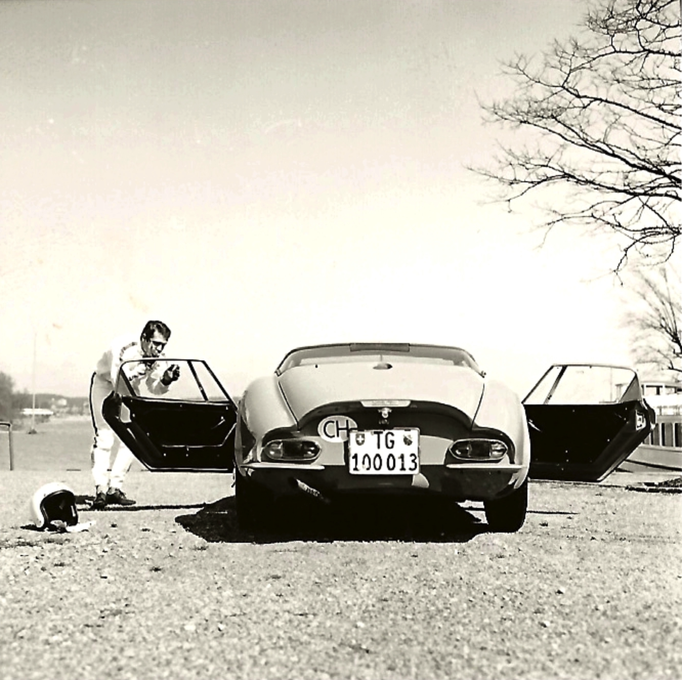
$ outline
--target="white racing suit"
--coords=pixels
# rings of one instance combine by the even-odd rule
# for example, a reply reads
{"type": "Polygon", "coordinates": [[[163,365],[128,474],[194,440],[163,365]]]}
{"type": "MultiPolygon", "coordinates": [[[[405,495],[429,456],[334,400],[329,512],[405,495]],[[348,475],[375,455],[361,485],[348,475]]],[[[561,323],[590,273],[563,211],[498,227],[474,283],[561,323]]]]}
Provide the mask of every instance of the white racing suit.
{"type": "MultiPolygon", "coordinates": [[[[105,493],[110,489],[121,489],[123,481],[135,457],[125,444],[119,440],[102,415],[102,405],[105,398],[113,392],[121,364],[125,361],[143,358],[139,339],[126,338],[115,341],[99,360],[91,381],[89,401],[94,431],[94,440],[91,452],[93,477],[97,492],[105,493]],[[118,440],[118,451],[110,470],[112,449],[118,440]]],[[[168,387],[160,381],[169,364],[161,361],[126,364],[123,370],[136,389],[144,386],[151,394],[160,395],[168,391],[168,387]]]]}

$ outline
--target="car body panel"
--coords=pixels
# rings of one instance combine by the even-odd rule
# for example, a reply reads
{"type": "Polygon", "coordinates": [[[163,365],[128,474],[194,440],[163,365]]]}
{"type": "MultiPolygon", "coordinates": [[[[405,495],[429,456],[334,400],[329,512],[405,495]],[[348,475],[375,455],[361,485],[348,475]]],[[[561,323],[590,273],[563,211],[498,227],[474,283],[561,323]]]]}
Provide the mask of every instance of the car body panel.
{"type": "Polygon", "coordinates": [[[531,451],[531,441],[524,408],[521,402],[512,390],[505,384],[498,380],[488,379],[485,388],[485,396],[476,415],[476,424],[482,428],[491,428],[509,433],[512,439],[518,443],[519,450],[517,460],[526,466],[532,460],[531,451]]]}
{"type": "Polygon", "coordinates": [[[265,463],[251,463],[241,467],[241,472],[267,489],[276,497],[294,497],[305,491],[300,486],[299,482],[320,494],[321,498],[333,500],[355,495],[445,495],[455,501],[483,501],[506,494],[513,488],[517,488],[527,477],[527,469],[520,465],[494,467],[479,465],[464,465],[453,468],[441,465],[423,466],[419,474],[401,477],[381,478],[349,475],[346,466],[277,466],[265,463]]]}
{"type": "Polygon", "coordinates": [[[293,367],[280,376],[281,388],[295,418],[301,420],[309,413],[325,405],[336,402],[350,402],[364,400],[385,400],[407,395],[414,401],[431,401],[450,405],[462,412],[472,422],[482,397],[484,379],[469,368],[450,365],[401,363],[397,361],[377,362],[372,360],[365,363],[348,363],[312,365],[293,367]]]}
{"type": "Polygon", "coordinates": [[[248,387],[241,400],[242,419],[249,424],[250,429],[254,432],[267,432],[279,428],[292,428],[296,427],[296,421],[285,399],[276,376],[272,374],[253,381],[248,387]],[[267,405],[266,409],[262,405],[267,405]]]}
{"type": "Polygon", "coordinates": [[[531,478],[597,482],[604,479],[644,441],[655,423],[655,413],[644,399],[637,374],[628,367],[594,364],[562,364],[551,366],[523,401],[530,428],[532,455],[531,478]]]}

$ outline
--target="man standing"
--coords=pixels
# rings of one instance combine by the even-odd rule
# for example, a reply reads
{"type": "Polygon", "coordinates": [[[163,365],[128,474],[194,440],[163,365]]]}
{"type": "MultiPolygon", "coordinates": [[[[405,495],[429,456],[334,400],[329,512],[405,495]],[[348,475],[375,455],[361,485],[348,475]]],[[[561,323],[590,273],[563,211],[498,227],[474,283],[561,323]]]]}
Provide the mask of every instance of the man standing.
{"type": "MultiPolygon", "coordinates": [[[[135,501],[127,497],[122,490],[123,481],[135,458],[125,444],[119,440],[118,452],[109,472],[112,449],[117,438],[102,415],[102,405],[106,397],[113,392],[122,362],[139,359],[160,359],[172,332],[164,322],[151,320],[146,323],[139,339],[124,338],[115,341],[99,360],[91,381],[90,392],[90,406],[94,430],[94,440],[91,453],[92,471],[96,492],[92,509],[102,509],[110,504],[133,505],[135,501]]],[[[122,370],[135,387],[144,382],[149,392],[156,395],[166,393],[173,382],[178,379],[180,371],[177,365],[159,361],[141,361],[124,365],[122,370]]]]}

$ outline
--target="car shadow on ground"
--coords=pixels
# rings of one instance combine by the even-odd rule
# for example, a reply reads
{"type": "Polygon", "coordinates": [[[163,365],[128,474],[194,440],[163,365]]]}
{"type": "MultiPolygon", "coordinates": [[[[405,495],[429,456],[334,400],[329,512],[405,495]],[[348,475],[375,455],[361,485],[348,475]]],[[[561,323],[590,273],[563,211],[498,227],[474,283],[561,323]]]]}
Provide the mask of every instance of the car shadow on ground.
{"type": "Polygon", "coordinates": [[[412,502],[412,498],[398,501],[382,499],[364,499],[330,507],[314,501],[309,501],[278,507],[271,524],[266,528],[253,531],[241,527],[237,518],[235,498],[231,496],[206,505],[196,513],[177,516],[176,520],[185,530],[211,543],[275,543],[304,540],[313,542],[354,541],[391,541],[464,543],[489,530],[488,526],[472,513],[451,501],[412,502]]]}

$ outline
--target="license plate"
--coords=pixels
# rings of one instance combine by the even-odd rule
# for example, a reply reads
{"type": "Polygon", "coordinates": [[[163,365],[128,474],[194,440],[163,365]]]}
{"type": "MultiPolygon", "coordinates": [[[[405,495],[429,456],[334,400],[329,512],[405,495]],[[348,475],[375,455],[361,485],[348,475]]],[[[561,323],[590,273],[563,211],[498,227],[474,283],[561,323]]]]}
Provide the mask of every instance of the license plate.
{"type": "Polygon", "coordinates": [[[419,429],[389,429],[364,431],[352,430],[349,434],[349,470],[350,474],[367,475],[411,475],[419,473],[419,429]]]}

